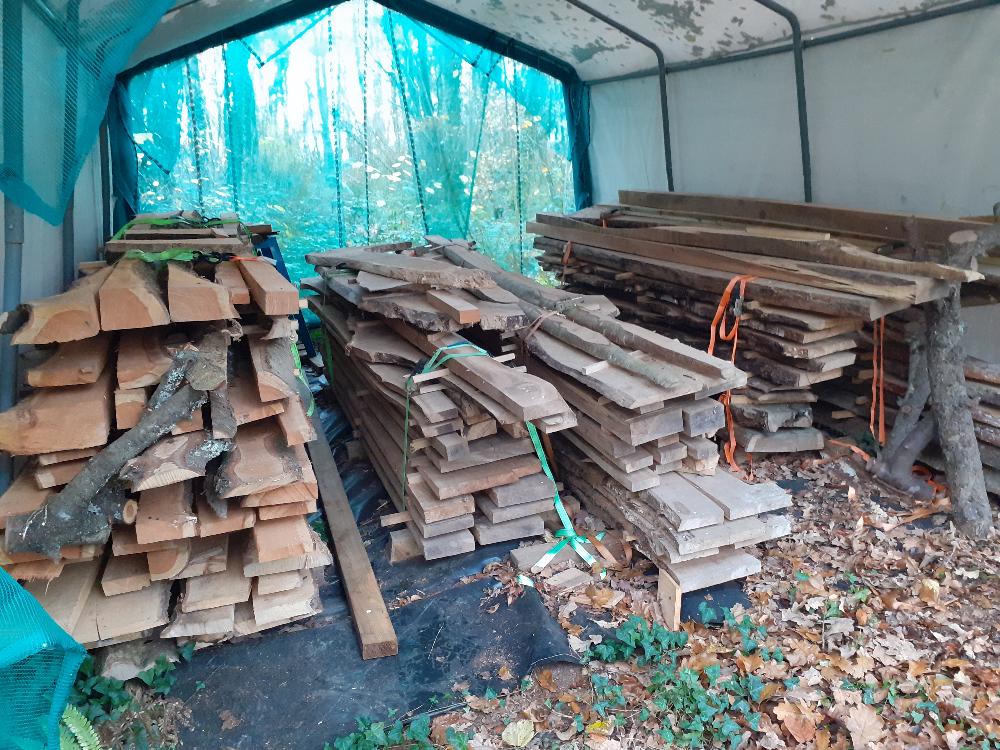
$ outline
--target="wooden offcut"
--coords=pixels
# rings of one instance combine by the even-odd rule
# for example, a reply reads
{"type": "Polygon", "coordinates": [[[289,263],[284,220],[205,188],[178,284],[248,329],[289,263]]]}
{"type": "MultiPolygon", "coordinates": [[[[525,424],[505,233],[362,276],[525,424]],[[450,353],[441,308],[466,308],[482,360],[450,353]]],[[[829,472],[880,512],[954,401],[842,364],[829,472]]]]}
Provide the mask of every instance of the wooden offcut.
{"type": "Polygon", "coordinates": [[[123,259],[114,264],[110,275],[100,288],[99,297],[101,320],[101,330],[108,331],[145,328],[166,325],[172,320],[157,281],[155,266],[141,260],[123,259]]]}

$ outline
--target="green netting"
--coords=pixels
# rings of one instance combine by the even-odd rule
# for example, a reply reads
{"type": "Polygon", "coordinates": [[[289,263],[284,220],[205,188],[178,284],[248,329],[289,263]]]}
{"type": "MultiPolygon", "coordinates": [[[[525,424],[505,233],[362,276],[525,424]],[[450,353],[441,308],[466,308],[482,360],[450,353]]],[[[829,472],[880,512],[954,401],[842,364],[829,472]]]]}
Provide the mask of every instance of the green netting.
{"type": "Polygon", "coordinates": [[[575,207],[563,84],[533,69],[364,0],[355,0],[139,75],[129,83],[129,123],[138,163],[137,210],[156,211],[195,207],[207,216],[235,210],[248,221],[270,221],[282,234],[282,246],[293,276],[310,275],[303,254],[343,245],[418,239],[426,233],[473,238],[505,267],[538,273],[523,223],[540,210],[567,211],[575,207]]]}
{"type": "Polygon", "coordinates": [[[22,588],[9,574],[0,569],[0,750],[38,750],[59,748],[59,721],[67,701],[72,684],[85,654],[85,650],[58,626],[31,595],[22,588]]]}
{"type": "Polygon", "coordinates": [[[63,2],[27,2],[8,0],[0,3],[0,31],[3,113],[0,131],[0,192],[23,207],[55,225],[61,222],[84,160],[93,147],[115,77],[138,44],[174,0],[67,0],[63,2]],[[26,132],[26,123],[44,124],[45,133],[26,132]]]}

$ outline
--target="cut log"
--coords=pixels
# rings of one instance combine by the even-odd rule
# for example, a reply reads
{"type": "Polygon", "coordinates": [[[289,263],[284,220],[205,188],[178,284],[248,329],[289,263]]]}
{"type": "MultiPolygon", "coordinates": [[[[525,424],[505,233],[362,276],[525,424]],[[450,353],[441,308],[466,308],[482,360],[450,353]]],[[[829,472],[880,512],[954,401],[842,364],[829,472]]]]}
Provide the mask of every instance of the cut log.
{"type": "Polygon", "coordinates": [[[140,260],[122,259],[115,264],[110,275],[101,287],[99,293],[101,321],[101,330],[107,331],[146,328],[169,324],[171,319],[157,282],[155,266],[140,260]]]}
{"type": "Polygon", "coordinates": [[[230,300],[230,293],[225,287],[207,280],[180,264],[171,262],[167,264],[167,294],[170,317],[175,322],[228,320],[240,317],[230,300]]]}
{"type": "Polygon", "coordinates": [[[157,542],[184,539],[196,536],[198,532],[198,518],[194,515],[192,507],[193,495],[192,485],[188,480],[174,484],[143,490],[139,500],[139,512],[135,523],[136,539],[139,544],[149,544],[157,542]]]}
{"type": "Polygon", "coordinates": [[[251,528],[257,519],[253,509],[240,507],[233,501],[229,501],[227,514],[225,518],[218,515],[210,506],[205,498],[199,497],[196,502],[196,507],[198,522],[198,536],[203,537],[231,534],[241,530],[251,528]]]}
{"type": "Polygon", "coordinates": [[[101,568],[101,560],[94,561],[67,566],[59,576],[45,585],[37,584],[29,584],[26,588],[38,601],[48,614],[63,629],[70,632],[75,628],[83,613],[87,601],[101,568]]]}
{"type": "Polygon", "coordinates": [[[186,337],[180,334],[173,334],[167,338],[162,331],[152,332],[129,332],[122,334],[117,361],[117,377],[119,389],[133,389],[156,385],[172,365],[174,353],[186,343],[186,337]]]}
{"type": "Polygon", "coordinates": [[[191,547],[190,539],[172,541],[169,547],[147,553],[147,562],[149,567],[150,577],[152,581],[174,580],[181,573],[188,563],[190,557],[191,547]]]}
{"type": "Polygon", "coordinates": [[[188,579],[184,583],[184,592],[180,602],[180,611],[187,613],[248,601],[250,597],[252,580],[243,576],[242,561],[244,545],[233,540],[230,544],[229,555],[226,570],[222,572],[188,579]]]}
{"type": "Polygon", "coordinates": [[[98,453],[98,448],[88,448],[75,450],[54,452],[43,454],[39,454],[36,458],[38,464],[43,466],[92,457],[98,453]]]}
{"type": "Polygon", "coordinates": [[[141,590],[151,585],[150,572],[146,554],[135,554],[124,556],[113,556],[108,562],[101,579],[101,586],[105,596],[112,596],[141,590]]]}
{"type": "Polygon", "coordinates": [[[196,477],[204,477],[208,462],[230,449],[233,442],[213,439],[205,430],[178,436],[165,438],[148,449],[141,455],[128,461],[121,472],[121,477],[130,484],[132,491],[145,490],[177,483],[196,477]]]}
{"type": "Polygon", "coordinates": [[[67,484],[86,466],[88,459],[77,459],[79,460],[65,462],[44,467],[38,467],[34,473],[35,482],[40,489],[47,489],[67,484]]]}
{"type": "Polygon", "coordinates": [[[27,320],[14,334],[10,340],[13,345],[60,343],[95,337],[101,331],[98,303],[98,291],[113,270],[109,266],[79,280],[65,293],[29,302],[21,307],[27,312],[27,320]]]}
{"type": "Polygon", "coordinates": [[[147,393],[145,388],[115,389],[114,396],[115,420],[116,428],[120,430],[127,430],[138,424],[145,410],[147,402],[147,393]]]}
{"type": "Polygon", "coordinates": [[[313,548],[309,527],[301,515],[287,518],[259,521],[254,525],[252,533],[258,561],[267,562],[305,554],[313,548]]]}
{"type": "Polygon", "coordinates": [[[304,571],[300,577],[300,582],[296,587],[269,594],[253,595],[252,604],[254,618],[258,626],[268,626],[291,619],[304,617],[314,613],[313,600],[316,595],[316,586],[311,571],[304,571]]]}
{"type": "Polygon", "coordinates": [[[55,387],[90,384],[96,382],[104,370],[107,363],[112,338],[107,335],[100,335],[89,339],[60,344],[50,358],[40,365],[30,368],[27,373],[27,383],[33,387],[55,387]]]}
{"type": "Polygon", "coordinates": [[[229,300],[232,305],[242,305],[249,304],[251,300],[250,292],[236,262],[232,261],[225,261],[217,265],[215,271],[215,283],[225,288],[229,295],[229,300]]]}
{"type": "Polygon", "coordinates": [[[112,423],[111,371],[107,368],[93,384],[39,390],[0,415],[0,450],[15,455],[29,455],[102,446],[107,443],[112,423]]]}
{"type": "Polygon", "coordinates": [[[238,431],[235,441],[235,446],[224,458],[217,473],[216,487],[219,497],[228,498],[265,492],[294,482],[307,480],[311,474],[307,455],[301,446],[287,446],[271,421],[254,423],[238,431]]]}
{"type": "Polygon", "coordinates": [[[292,343],[287,339],[268,340],[252,336],[248,341],[260,400],[266,402],[291,398],[299,396],[301,389],[296,376],[296,369],[291,350],[292,343]]]}
{"type": "Polygon", "coordinates": [[[299,299],[298,290],[269,263],[265,260],[239,262],[238,266],[255,304],[265,315],[271,316],[299,314],[299,299]]]}

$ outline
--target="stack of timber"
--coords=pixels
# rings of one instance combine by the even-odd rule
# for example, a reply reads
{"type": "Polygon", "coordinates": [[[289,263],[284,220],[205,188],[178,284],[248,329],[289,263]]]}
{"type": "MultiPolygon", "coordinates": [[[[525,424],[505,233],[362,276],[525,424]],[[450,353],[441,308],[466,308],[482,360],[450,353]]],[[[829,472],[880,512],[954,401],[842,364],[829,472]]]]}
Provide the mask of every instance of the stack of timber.
{"type": "Polygon", "coordinates": [[[735,358],[731,342],[717,338],[713,352],[734,362],[751,375],[745,388],[732,394],[731,401],[737,444],[748,453],[794,452],[822,447],[822,434],[812,426],[816,385],[837,380],[857,361],[860,332],[866,323],[945,295],[950,284],[983,280],[983,274],[936,263],[905,260],[907,233],[918,232],[923,243],[941,245],[955,232],[984,226],[973,222],[915,218],[782,202],[683,194],[622,191],[619,205],[596,206],[569,216],[541,214],[529,226],[542,253],[540,262],[572,291],[607,294],[624,316],[703,349],[709,348],[714,323],[723,309],[728,330],[739,319],[735,358]],[[728,286],[732,289],[728,305],[722,304],[728,286]]]}
{"type": "Polygon", "coordinates": [[[304,445],[316,436],[307,414],[312,396],[296,368],[292,316],[299,312],[298,291],[268,263],[256,257],[238,230],[238,219],[208,222],[190,213],[140,216],[107,249],[115,263],[86,263],[86,273],[63,294],[30,302],[3,319],[13,344],[33,346],[39,363],[25,373],[31,392],[0,417],[0,450],[18,457],[21,473],[0,499],[3,568],[26,585],[55,620],[83,644],[92,647],[142,638],[176,638],[204,644],[253,633],[317,613],[318,599],[314,574],[331,562],[331,554],[306,521],[317,506],[317,481],[304,445]],[[148,262],[127,251],[158,252],[179,247],[197,252],[194,262],[148,262]]]}
{"type": "MultiPolygon", "coordinates": [[[[869,432],[877,436],[882,432],[888,434],[894,426],[901,403],[911,387],[911,381],[918,377],[911,363],[911,341],[923,339],[924,320],[915,310],[906,310],[886,317],[884,334],[867,326],[862,333],[862,352],[857,363],[846,371],[844,380],[826,385],[818,391],[820,402],[816,418],[827,428],[840,434],[857,437],[869,432]],[[882,354],[876,363],[876,338],[880,343],[882,354]]],[[[1000,496],[1000,366],[968,355],[965,361],[964,372],[973,422],[988,491],[1000,496]]],[[[944,470],[944,464],[936,439],[932,435],[930,445],[918,455],[920,459],[935,469],[944,470]]],[[[925,406],[921,417],[930,416],[930,406],[925,406]]]]}
{"type": "Polygon", "coordinates": [[[517,302],[483,273],[461,269],[434,257],[392,252],[409,248],[408,244],[335,251],[307,256],[322,276],[303,284],[321,293],[309,303],[323,323],[329,342],[327,369],[334,392],[345,409],[398,513],[384,521],[406,526],[392,532],[392,554],[394,561],[420,555],[429,560],[471,552],[476,546],[543,535],[543,513],[551,508],[556,485],[544,473],[525,423],[531,422],[543,436],[575,424],[572,413],[553,385],[508,364],[514,357],[509,343],[514,332],[527,322],[517,302]]]}
{"type": "MultiPolygon", "coordinates": [[[[673,582],[677,593],[745,576],[759,570],[759,562],[740,548],[789,533],[788,519],[780,514],[755,518],[790,506],[789,494],[773,485],[749,485],[717,469],[719,451],[709,437],[725,424],[724,409],[711,396],[746,383],[746,374],[729,363],[643,327],[617,320],[618,310],[606,297],[569,293],[505,271],[464,241],[429,237],[427,247],[333,251],[313,258],[324,277],[312,285],[330,301],[310,300],[334,339],[332,372],[343,402],[362,403],[374,390],[363,366],[351,359],[371,360],[368,331],[396,331],[398,339],[377,349],[398,358],[397,384],[413,370],[413,360],[454,339],[441,337],[403,354],[400,340],[422,341],[395,317],[407,316],[412,326],[417,325],[414,310],[426,304],[420,295],[454,294],[471,307],[511,306],[511,324],[497,335],[483,312],[460,322],[456,308],[433,320],[434,327],[463,326],[462,335],[494,352],[519,356],[528,377],[552,387],[571,409],[559,415],[558,431],[536,421],[541,433],[551,433],[553,467],[566,489],[609,525],[622,528],[673,582]],[[387,277],[397,265],[422,266],[436,275],[410,278],[407,300],[376,300],[370,275],[378,270],[387,277]],[[381,310],[380,320],[360,321],[357,310],[381,310]],[[478,278],[481,285],[463,292],[456,279],[478,278]]],[[[544,474],[535,474],[469,497],[491,529],[521,513],[551,510],[556,487],[544,474]]],[[[423,456],[411,457],[410,466],[426,457],[433,466],[435,481],[448,457],[447,446],[433,436],[423,456]]],[[[438,392],[463,400],[454,382],[455,370],[443,370],[438,392]]],[[[411,480],[409,502],[421,504],[436,497],[420,497],[427,479],[411,480]]],[[[377,465],[385,454],[364,429],[360,430],[377,465]]],[[[399,482],[398,466],[390,465],[383,473],[388,485],[399,482]]],[[[391,398],[397,416],[404,414],[398,386],[391,398]]],[[[396,452],[404,446],[386,436],[383,442],[396,452]]],[[[520,419],[505,421],[492,412],[499,424],[523,426],[520,419]]],[[[460,445],[467,422],[451,440],[460,445]]],[[[371,423],[362,416],[356,423],[371,423]]]]}

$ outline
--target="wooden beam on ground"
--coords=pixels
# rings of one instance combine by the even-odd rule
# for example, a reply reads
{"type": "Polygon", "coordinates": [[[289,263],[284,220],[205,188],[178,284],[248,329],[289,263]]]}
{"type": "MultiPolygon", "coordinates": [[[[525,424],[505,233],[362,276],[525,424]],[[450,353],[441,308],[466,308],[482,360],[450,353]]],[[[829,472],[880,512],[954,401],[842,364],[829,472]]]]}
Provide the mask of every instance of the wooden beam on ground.
{"type": "Polygon", "coordinates": [[[319,483],[321,502],[339,564],[344,588],[347,594],[360,644],[363,659],[376,658],[398,654],[398,641],[377,581],[350,507],[333,454],[326,441],[318,413],[314,413],[311,418],[318,438],[309,443],[308,447],[319,483]]]}

